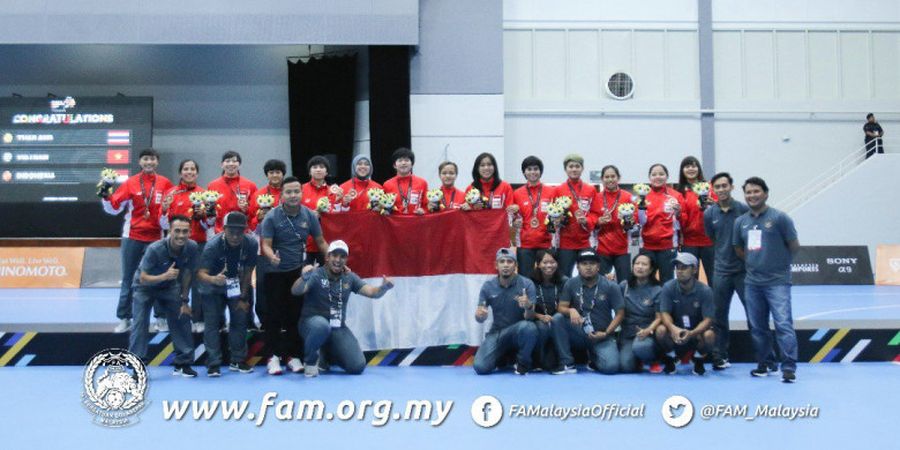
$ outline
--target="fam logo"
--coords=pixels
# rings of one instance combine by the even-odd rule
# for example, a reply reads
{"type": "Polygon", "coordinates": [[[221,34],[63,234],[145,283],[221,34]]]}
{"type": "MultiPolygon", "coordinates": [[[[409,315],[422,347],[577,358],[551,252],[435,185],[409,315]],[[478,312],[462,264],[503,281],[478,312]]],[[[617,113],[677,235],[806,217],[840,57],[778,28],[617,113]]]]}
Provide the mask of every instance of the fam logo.
{"type": "Polygon", "coordinates": [[[146,407],[147,371],[142,361],[135,354],[123,349],[107,349],[95,354],[87,364],[84,371],[82,402],[89,411],[94,414],[94,423],[109,427],[122,427],[134,424],[138,421],[136,415],[146,407]]]}
{"type": "Polygon", "coordinates": [[[61,100],[56,99],[50,100],[50,107],[52,111],[57,113],[62,112],[66,112],[67,110],[76,106],[76,101],[72,96],[67,96],[65,99],[61,100]]]}

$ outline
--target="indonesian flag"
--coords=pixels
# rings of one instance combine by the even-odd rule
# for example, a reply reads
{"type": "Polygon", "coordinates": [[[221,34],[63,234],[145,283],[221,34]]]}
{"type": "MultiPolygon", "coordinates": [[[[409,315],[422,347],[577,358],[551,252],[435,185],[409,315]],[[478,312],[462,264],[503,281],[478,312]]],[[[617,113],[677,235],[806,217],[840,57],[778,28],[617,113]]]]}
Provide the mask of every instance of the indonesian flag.
{"type": "Polygon", "coordinates": [[[115,171],[117,174],[117,180],[115,180],[119,183],[123,183],[127,180],[130,175],[128,169],[116,169],[115,171]]]}
{"type": "Polygon", "coordinates": [[[107,145],[130,145],[130,130],[109,130],[107,133],[107,145]]]}
{"type": "Polygon", "coordinates": [[[129,164],[129,149],[108,149],[106,159],[107,164],[129,164]]]}
{"type": "Polygon", "coordinates": [[[346,321],[364,350],[403,348],[456,344],[479,345],[491,321],[480,324],[475,321],[474,316],[482,283],[496,275],[495,254],[500,247],[509,247],[509,226],[506,211],[465,211],[453,210],[423,216],[383,216],[370,211],[359,211],[323,215],[321,221],[326,241],[343,239],[349,246],[348,266],[368,284],[380,286],[383,274],[394,279],[395,287],[379,300],[352,294],[348,304],[346,321]]]}

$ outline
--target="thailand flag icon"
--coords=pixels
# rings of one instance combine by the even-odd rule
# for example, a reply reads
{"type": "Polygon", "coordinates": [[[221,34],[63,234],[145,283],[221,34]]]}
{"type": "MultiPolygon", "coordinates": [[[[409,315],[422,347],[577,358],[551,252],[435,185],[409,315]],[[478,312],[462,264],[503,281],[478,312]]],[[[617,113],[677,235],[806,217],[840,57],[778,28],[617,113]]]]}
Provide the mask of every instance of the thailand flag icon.
{"type": "Polygon", "coordinates": [[[109,130],[107,133],[107,145],[123,145],[127,146],[130,145],[130,130],[109,130]]]}

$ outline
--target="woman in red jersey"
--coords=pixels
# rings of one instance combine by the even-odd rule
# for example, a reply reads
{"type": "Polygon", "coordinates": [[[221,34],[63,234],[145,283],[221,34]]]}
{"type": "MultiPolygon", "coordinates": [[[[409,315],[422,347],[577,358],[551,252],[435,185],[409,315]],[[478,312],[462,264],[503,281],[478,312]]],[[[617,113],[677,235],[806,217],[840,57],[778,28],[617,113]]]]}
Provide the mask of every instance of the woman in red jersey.
{"type": "MultiPolygon", "coordinates": [[[[607,165],[601,169],[601,177],[604,189],[599,195],[602,208],[597,224],[598,232],[598,246],[597,251],[600,256],[600,269],[602,274],[608,274],[610,270],[615,269],[616,279],[620,282],[629,278],[631,272],[629,248],[630,234],[626,230],[621,221],[618,209],[621,204],[632,204],[632,197],[630,193],[619,188],[620,173],[618,168],[613,165],[607,165]]],[[[633,224],[637,224],[637,216],[634,216],[633,224]]]]}
{"type": "Polygon", "coordinates": [[[679,182],[675,188],[684,196],[684,214],[685,220],[682,224],[682,234],[681,245],[682,251],[691,253],[701,261],[708,281],[710,285],[713,277],[714,252],[713,241],[706,235],[703,218],[706,207],[716,202],[716,198],[710,187],[702,200],[693,188],[695,184],[706,182],[699,160],[692,156],[686,156],[681,163],[679,173],[679,182]]]}
{"type": "Polygon", "coordinates": [[[667,185],[669,173],[667,168],[662,164],[655,164],[650,167],[649,176],[651,190],[645,199],[646,210],[641,213],[643,249],[652,258],[659,269],[660,281],[664,282],[674,278],[673,260],[678,246],[678,231],[680,227],[681,216],[684,209],[684,199],[680,193],[667,185]]]}

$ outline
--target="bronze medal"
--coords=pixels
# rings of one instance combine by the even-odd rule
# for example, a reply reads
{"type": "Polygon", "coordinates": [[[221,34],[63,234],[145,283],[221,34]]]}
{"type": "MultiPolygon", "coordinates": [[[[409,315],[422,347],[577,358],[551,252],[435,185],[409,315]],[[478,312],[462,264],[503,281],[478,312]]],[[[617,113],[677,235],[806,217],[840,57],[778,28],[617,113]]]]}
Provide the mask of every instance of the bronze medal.
{"type": "Polygon", "coordinates": [[[537,228],[539,227],[539,222],[537,218],[538,217],[532,217],[531,221],[530,222],[531,227],[536,229],[537,228]]]}

